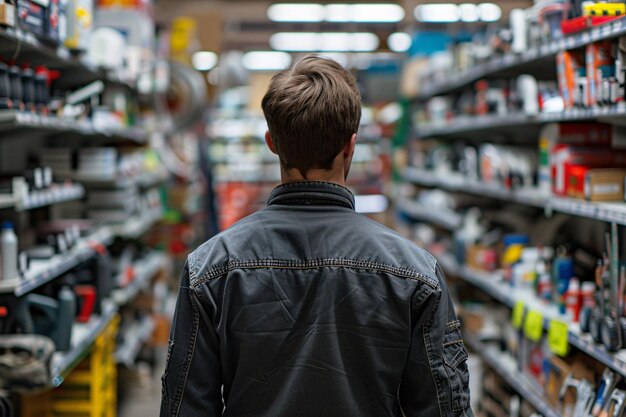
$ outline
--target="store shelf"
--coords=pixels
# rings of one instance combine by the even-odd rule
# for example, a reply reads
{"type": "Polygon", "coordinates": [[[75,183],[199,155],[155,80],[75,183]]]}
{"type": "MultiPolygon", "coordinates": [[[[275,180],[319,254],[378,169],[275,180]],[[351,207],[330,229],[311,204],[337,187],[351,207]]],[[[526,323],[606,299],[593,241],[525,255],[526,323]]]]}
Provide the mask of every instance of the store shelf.
{"type": "Polygon", "coordinates": [[[406,181],[419,185],[429,187],[437,187],[450,191],[467,193],[543,208],[548,211],[554,211],[586,218],[626,225],[626,203],[599,203],[563,197],[546,196],[533,189],[508,190],[473,180],[469,180],[459,175],[449,175],[445,176],[436,174],[430,171],[412,168],[406,168],[404,177],[406,181]]]}
{"type": "Polygon", "coordinates": [[[610,352],[603,346],[594,342],[589,334],[582,333],[578,324],[569,322],[567,318],[560,315],[556,307],[542,302],[535,297],[532,291],[518,288],[513,289],[506,283],[502,282],[502,277],[497,273],[489,273],[458,265],[450,253],[437,258],[446,273],[457,276],[478,288],[496,300],[512,309],[517,301],[523,301],[528,308],[542,312],[544,319],[544,328],[548,329],[549,321],[556,319],[568,323],[568,340],[571,345],[622,375],[626,377],[626,349],[615,353],[610,352]]]}
{"type": "Polygon", "coordinates": [[[115,317],[117,313],[117,308],[113,303],[105,302],[101,316],[93,316],[87,324],[80,324],[74,323],[72,335],[72,347],[68,352],[56,353],[52,360],[51,369],[52,380],[51,385],[56,388],[63,383],[64,379],[70,372],[89,352],[92,345],[98,336],[106,329],[108,325],[115,317]]]}
{"type": "Polygon", "coordinates": [[[398,211],[412,219],[415,220],[431,223],[449,230],[455,230],[460,227],[462,219],[459,214],[451,210],[443,210],[439,208],[427,207],[415,201],[404,198],[395,199],[395,204],[398,211]]]}
{"type": "Polygon", "coordinates": [[[114,236],[123,239],[134,240],[139,238],[143,235],[163,217],[163,209],[160,207],[150,209],[143,213],[133,216],[122,223],[109,226],[114,236]]]}
{"type": "Polygon", "coordinates": [[[461,116],[448,120],[444,123],[424,123],[418,126],[415,133],[418,138],[438,137],[445,138],[460,137],[464,139],[484,139],[484,134],[497,135],[508,138],[512,136],[523,138],[527,141],[538,142],[538,132],[542,124],[556,122],[567,122],[591,120],[610,122],[617,120],[624,120],[626,116],[626,106],[622,105],[615,106],[586,109],[573,109],[562,112],[548,113],[541,113],[537,115],[528,115],[521,113],[514,113],[505,115],[461,116]]]}
{"type": "Polygon", "coordinates": [[[471,180],[466,178],[459,174],[437,174],[431,171],[409,167],[404,171],[404,177],[406,181],[419,185],[427,187],[436,187],[455,192],[461,192],[493,198],[541,208],[545,207],[548,203],[549,198],[534,189],[529,189],[508,190],[495,185],[483,183],[477,180],[471,180]]]}
{"type": "Polygon", "coordinates": [[[159,169],[155,171],[149,171],[133,176],[120,176],[113,178],[109,178],[101,176],[85,175],[77,173],[72,176],[73,179],[82,183],[88,186],[110,188],[127,188],[133,186],[138,186],[145,189],[156,186],[166,181],[169,177],[169,172],[165,169],[159,169]]]}
{"type": "Polygon", "coordinates": [[[118,127],[106,129],[100,128],[96,126],[89,120],[78,121],[67,118],[55,117],[11,110],[2,110],[0,113],[0,132],[8,133],[13,131],[18,132],[23,135],[27,132],[39,132],[48,134],[63,133],[68,133],[75,134],[87,137],[100,137],[112,140],[142,144],[146,143],[148,139],[148,135],[144,128],[132,127],[118,127]]]}
{"type": "Polygon", "coordinates": [[[552,41],[535,48],[531,48],[520,54],[510,53],[494,57],[486,62],[478,65],[456,74],[454,77],[446,76],[440,82],[426,83],[423,89],[417,98],[422,101],[434,96],[451,93],[465,88],[474,82],[483,78],[494,77],[503,77],[526,73],[540,75],[547,69],[554,72],[556,65],[555,55],[561,51],[580,48],[592,42],[618,37],[626,34],[626,18],[625,18],[576,34],[552,41]]]}
{"type": "Polygon", "coordinates": [[[156,324],[151,316],[147,316],[139,322],[132,325],[125,331],[124,339],[125,343],[118,348],[115,354],[116,360],[118,364],[122,364],[128,367],[132,366],[143,345],[151,337],[156,324]]]}
{"type": "MultiPolygon", "coordinates": [[[[149,255],[145,258],[138,261],[133,265],[134,272],[134,276],[131,282],[124,288],[114,290],[111,297],[117,305],[122,306],[127,304],[138,296],[140,292],[149,286],[155,275],[166,265],[167,257],[160,253],[155,252],[149,255]]],[[[123,277],[119,276],[115,282],[123,282],[123,277]]]]}
{"type": "Polygon", "coordinates": [[[516,391],[525,399],[541,414],[545,417],[559,417],[562,415],[551,406],[535,383],[534,383],[517,368],[518,364],[516,360],[509,354],[499,351],[496,347],[487,345],[482,342],[475,336],[466,334],[464,339],[468,346],[478,355],[482,358],[485,363],[497,373],[516,391]]]}
{"type": "Polygon", "coordinates": [[[85,194],[85,188],[80,184],[72,184],[70,185],[59,185],[47,190],[31,192],[27,199],[20,201],[15,201],[14,206],[17,211],[25,211],[43,207],[82,199],[85,194]]]}
{"type": "Polygon", "coordinates": [[[36,262],[32,262],[29,270],[22,278],[11,280],[0,281],[0,294],[13,294],[18,297],[22,296],[60,276],[96,255],[97,251],[96,245],[108,245],[112,242],[113,237],[109,229],[103,228],[93,234],[84,238],[70,250],[66,253],[57,255],[47,261],[36,262]]]}

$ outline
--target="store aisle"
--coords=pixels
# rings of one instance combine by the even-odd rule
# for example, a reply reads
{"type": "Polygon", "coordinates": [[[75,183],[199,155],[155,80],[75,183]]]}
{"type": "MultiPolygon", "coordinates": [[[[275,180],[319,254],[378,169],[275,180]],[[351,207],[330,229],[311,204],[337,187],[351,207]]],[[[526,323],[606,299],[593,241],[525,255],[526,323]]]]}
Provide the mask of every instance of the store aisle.
{"type": "Polygon", "coordinates": [[[120,370],[119,387],[119,412],[118,417],[155,417],[159,415],[161,396],[161,384],[160,380],[161,374],[164,368],[166,354],[165,349],[159,349],[155,354],[155,363],[152,373],[149,365],[145,364],[140,364],[136,370],[120,370]]]}

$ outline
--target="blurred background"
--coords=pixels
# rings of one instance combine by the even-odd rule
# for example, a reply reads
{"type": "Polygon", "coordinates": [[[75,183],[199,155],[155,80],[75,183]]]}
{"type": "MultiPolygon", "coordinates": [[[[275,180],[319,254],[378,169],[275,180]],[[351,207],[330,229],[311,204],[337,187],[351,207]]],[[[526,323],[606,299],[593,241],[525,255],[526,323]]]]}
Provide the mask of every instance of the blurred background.
{"type": "MultiPolygon", "coordinates": [[[[303,54],[314,53],[335,59],[355,74],[363,99],[363,113],[349,185],[356,197],[356,210],[382,223],[433,253],[447,275],[468,349],[473,409],[479,417],[623,416],[626,405],[626,255],[624,248],[626,156],[626,4],[618,1],[563,0],[331,2],[247,0],[0,0],[0,417],[144,417],[158,414],[169,332],[182,269],[190,250],[263,206],[280,179],[279,160],[264,145],[266,126],[260,104],[272,76],[303,54]]],[[[463,353],[447,361],[450,380],[466,358],[463,353]]]]}

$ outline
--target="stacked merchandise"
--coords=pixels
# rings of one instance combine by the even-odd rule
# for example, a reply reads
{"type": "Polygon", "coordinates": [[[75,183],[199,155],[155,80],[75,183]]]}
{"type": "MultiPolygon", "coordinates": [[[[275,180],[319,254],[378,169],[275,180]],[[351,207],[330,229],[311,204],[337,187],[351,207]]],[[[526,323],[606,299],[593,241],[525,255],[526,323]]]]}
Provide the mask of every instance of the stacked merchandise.
{"type": "Polygon", "coordinates": [[[489,415],[534,415],[554,416],[625,415],[626,337],[624,302],[626,281],[623,227],[626,223],[626,150],[619,120],[626,113],[624,47],[626,28],[624,3],[551,1],[536,1],[532,8],[512,11],[507,25],[487,37],[481,34],[434,56],[421,67],[419,95],[413,99],[414,139],[408,144],[408,165],[404,170],[404,183],[396,189],[396,204],[404,233],[432,251],[454,284],[467,343],[483,364],[484,378],[478,389],[486,400],[475,408],[489,415]]]}
{"type": "Polygon", "coordinates": [[[165,308],[169,258],[146,243],[144,237],[162,217],[161,189],[169,174],[163,168],[163,159],[148,139],[153,133],[157,111],[146,106],[145,94],[163,82],[155,68],[159,66],[155,28],[149,1],[23,0],[0,2],[0,34],[12,60],[0,62],[0,121],[3,133],[0,142],[0,339],[0,381],[2,405],[12,401],[13,416],[116,415],[117,393],[117,364],[132,368],[152,337],[162,344],[169,326],[158,315],[165,308]]]}

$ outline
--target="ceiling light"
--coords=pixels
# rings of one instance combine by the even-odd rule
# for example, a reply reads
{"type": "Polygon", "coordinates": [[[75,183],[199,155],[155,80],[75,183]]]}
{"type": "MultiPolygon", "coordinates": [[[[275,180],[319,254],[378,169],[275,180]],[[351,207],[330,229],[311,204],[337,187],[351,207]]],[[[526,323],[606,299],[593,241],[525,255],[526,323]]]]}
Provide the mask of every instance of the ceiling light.
{"type": "Polygon", "coordinates": [[[376,50],[380,44],[378,38],[375,34],[366,32],[360,33],[344,33],[340,32],[330,33],[284,32],[271,35],[270,42],[271,47],[276,50],[287,51],[308,51],[313,52],[317,51],[324,52],[330,51],[335,52],[347,52],[351,51],[364,52],[376,50]]]}
{"type": "Polygon", "coordinates": [[[461,17],[458,5],[450,3],[442,3],[438,4],[425,4],[417,6],[414,11],[415,18],[419,21],[433,23],[443,23],[458,22],[461,17]]]}
{"type": "Polygon", "coordinates": [[[270,6],[267,11],[267,15],[270,20],[278,22],[319,22],[323,21],[326,12],[324,6],[320,4],[306,3],[283,3],[281,4],[275,4],[270,6]]]}
{"type": "Polygon", "coordinates": [[[480,20],[480,13],[479,8],[476,4],[468,3],[464,3],[459,6],[461,18],[462,22],[476,22],[480,20]]]}
{"type": "Polygon", "coordinates": [[[480,19],[485,22],[494,22],[500,20],[502,13],[501,7],[494,3],[482,3],[478,5],[480,15],[480,19]]]}
{"type": "Polygon", "coordinates": [[[339,52],[330,52],[326,53],[320,54],[321,57],[328,58],[332,59],[344,67],[348,67],[350,62],[350,59],[347,53],[339,52]]]}
{"type": "Polygon", "coordinates": [[[209,51],[200,51],[192,54],[192,64],[195,69],[199,71],[207,71],[212,69],[216,65],[218,61],[218,57],[216,53],[209,51]]]}
{"type": "Polygon", "coordinates": [[[412,43],[412,38],[408,33],[398,32],[399,33],[394,33],[389,36],[387,41],[389,49],[395,52],[405,52],[411,47],[412,43]]]}
{"type": "Polygon", "coordinates": [[[350,6],[350,11],[351,21],[356,22],[388,22],[392,23],[397,22],[401,22],[405,17],[405,12],[403,7],[397,4],[355,4],[350,6]]]}
{"type": "Polygon", "coordinates": [[[285,52],[269,51],[253,51],[253,52],[244,53],[242,62],[244,67],[245,68],[252,71],[276,71],[286,69],[291,63],[291,55],[285,52]]]}

